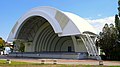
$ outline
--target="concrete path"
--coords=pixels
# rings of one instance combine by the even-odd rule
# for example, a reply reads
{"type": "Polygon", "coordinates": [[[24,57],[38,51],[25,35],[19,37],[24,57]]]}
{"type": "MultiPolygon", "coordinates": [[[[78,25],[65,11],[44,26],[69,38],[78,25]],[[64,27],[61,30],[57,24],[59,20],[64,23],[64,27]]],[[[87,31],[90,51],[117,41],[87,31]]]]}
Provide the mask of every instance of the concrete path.
{"type": "MultiPolygon", "coordinates": [[[[0,59],[7,60],[5,59],[9,59],[13,61],[25,62],[36,63],[50,63],[51,64],[55,63],[60,64],[77,64],[90,65],[99,65],[99,61],[95,60],[79,60],[65,59],[42,59],[28,58],[22,58],[14,57],[0,56],[0,59]]],[[[120,66],[120,61],[103,61],[103,64],[107,66],[120,66]]]]}

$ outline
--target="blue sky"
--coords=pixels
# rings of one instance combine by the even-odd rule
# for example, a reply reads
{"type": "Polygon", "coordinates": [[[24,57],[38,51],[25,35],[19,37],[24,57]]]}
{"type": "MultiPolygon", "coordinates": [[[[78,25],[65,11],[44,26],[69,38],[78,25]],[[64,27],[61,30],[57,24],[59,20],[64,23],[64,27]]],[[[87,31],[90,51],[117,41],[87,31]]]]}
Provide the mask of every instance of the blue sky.
{"type": "Polygon", "coordinates": [[[32,8],[40,6],[49,6],[54,7],[61,10],[71,12],[80,16],[84,18],[88,18],[93,20],[98,19],[104,18],[108,17],[113,16],[118,13],[117,8],[118,7],[117,2],[119,0],[0,0],[0,25],[1,23],[0,28],[0,37],[1,37],[6,40],[12,28],[18,19],[24,14],[32,8]]]}

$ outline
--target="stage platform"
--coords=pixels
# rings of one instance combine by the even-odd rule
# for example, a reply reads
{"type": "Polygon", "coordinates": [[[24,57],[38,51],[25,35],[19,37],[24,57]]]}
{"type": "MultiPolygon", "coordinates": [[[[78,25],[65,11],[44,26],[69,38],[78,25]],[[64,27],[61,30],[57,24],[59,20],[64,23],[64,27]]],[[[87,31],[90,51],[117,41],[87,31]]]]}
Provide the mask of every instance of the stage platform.
{"type": "Polygon", "coordinates": [[[16,57],[25,57],[38,58],[42,58],[45,59],[43,58],[54,59],[87,59],[88,58],[87,53],[83,52],[13,52],[11,53],[7,56],[16,57]]]}

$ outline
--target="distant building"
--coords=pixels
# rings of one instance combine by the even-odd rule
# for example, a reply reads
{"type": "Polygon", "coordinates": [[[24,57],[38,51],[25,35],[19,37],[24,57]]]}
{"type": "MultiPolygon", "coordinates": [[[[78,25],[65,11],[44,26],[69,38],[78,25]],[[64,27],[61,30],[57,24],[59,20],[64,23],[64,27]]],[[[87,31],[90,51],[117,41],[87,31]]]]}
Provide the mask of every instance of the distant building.
{"type": "MultiPolygon", "coordinates": [[[[22,56],[31,57],[49,58],[67,58],[76,59],[93,58],[100,58],[96,49],[96,47],[94,43],[94,39],[96,38],[96,32],[94,29],[87,21],[80,17],[72,13],[66,12],[50,7],[36,7],[38,8],[34,8],[29,11],[18,20],[12,30],[8,38],[8,42],[9,41],[19,40],[24,41],[25,47],[25,51],[22,56]]],[[[22,53],[18,52],[17,51],[17,56],[21,56],[22,53]]],[[[13,53],[9,55],[12,56],[16,56],[15,53],[13,53]]],[[[16,45],[20,44],[21,43],[17,42],[16,45]]]]}

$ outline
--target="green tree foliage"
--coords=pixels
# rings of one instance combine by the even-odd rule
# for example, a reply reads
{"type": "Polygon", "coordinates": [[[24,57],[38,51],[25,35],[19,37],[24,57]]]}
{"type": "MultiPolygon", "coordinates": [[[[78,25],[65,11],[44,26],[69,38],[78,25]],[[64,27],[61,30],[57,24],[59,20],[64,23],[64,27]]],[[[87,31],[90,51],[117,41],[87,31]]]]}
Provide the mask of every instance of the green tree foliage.
{"type": "Polygon", "coordinates": [[[103,26],[102,32],[100,32],[99,37],[100,35],[98,42],[99,47],[102,49],[105,54],[107,58],[107,59],[116,60],[120,60],[119,58],[120,54],[119,51],[120,53],[120,48],[119,50],[120,47],[117,42],[118,40],[118,34],[117,36],[118,33],[116,28],[113,24],[107,25],[109,24],[105,24],[104,28],[103,26]]]}
{"type": "Polygon", "coordinates": [[[24,43],[20,43],[19,51],[22,52],[24,52],[25,48],[25,47],[24,43]]]}
{"type": "Polygon", "coordinates": [[[118,32],[117,35],[118,33],[118,38],[120,38],[120,21],[118,15],[116,13],[115,18],[115,26],[118,32]]]}
{"type": "Polygon", "coordinates": [[[25,50],[25,41],[21,40],[18,39],[18,40],[13,41],[14,49],[15,51],[24,52],[25,50]]]}
{"type": "Polygon", "coordinates": [[[113,24],[107,25],[109,24],[105,24],[105,27],[104,25],[103,29],[101,33],[100,31],[99,38],[97,41],[98,46],[103,50],[103,53],[104,51],[107,58],[108,59],[116,60],[120,60],[119,56],[120,58],[120,18],[119,20],[120,14],[120,0],[118,0],[118,7],[119,5],[118,9],[118,13],[119,11],[118,16],[116,13],[115,18],[115,27],[113,24]]]}
{"type": "Polygon", "coordinates": [[[119,33],[118,34],[119,39],[120,37],[120,18],[119,20],[120,14],[120,0],[118,0],[118,16],[116,13],[115,18],[115,25],[119,33]]]}
{"type": "Polygon", "coordinates": [[[120,18],[120,0],[118,0],[118,7],[119,5],[118,10],[119,13],[118,14],[120,18]]]}
{"type": "Polygon", "coordinates": [[[5,45],[5,41],[0,37],[0,49],[2,49],[5,45]]]}

